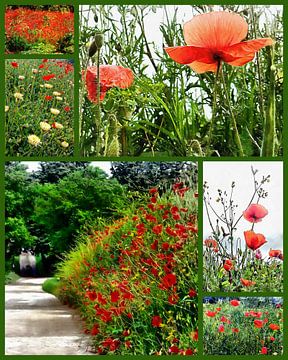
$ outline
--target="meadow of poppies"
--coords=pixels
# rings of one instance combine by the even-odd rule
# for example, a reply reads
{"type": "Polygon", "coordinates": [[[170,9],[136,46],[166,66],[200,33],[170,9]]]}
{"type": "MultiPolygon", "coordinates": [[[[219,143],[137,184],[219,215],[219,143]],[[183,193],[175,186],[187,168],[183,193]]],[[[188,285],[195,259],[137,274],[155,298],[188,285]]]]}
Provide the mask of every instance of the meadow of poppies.
{"type": "Polygon", "coordinates": [[[6,136],[6,155],[11,156],[67,156],[73,154],[73,126],[74,122],[73,118],[74,78],[74,66],[70,61],[64,60],[50,60],[46,59],[22,60],[12,60],[6,60],[5,67],[5,98],[6,136]]]}
{"type": "Polygon", "coordinates": [[[193,355],[197,353],[198,329],[198,276],[197,243],[197,194],[194,187],[180,182],[176,182],[164,193],[156,187],[150,188],[146,195],[142,194],[143,200],[139,203],[133,202],[120,219],[102,226],[91,227],[87,234],[82,234],[81,240],[73,251],[67,254],[63,262],[58,265],[58,274],[60,281],[58,296],[64,302],[79,308],[85,327],[84,331],[91,336],[91,347],[94,352],[101,355],[181,355],[193,355]]]}
{"type": "Polygon", "coordinates": [[[226,180],[221,176],[216,179],[211,187],[209,181],[204,181],[204,232],[205,236],[203,245],[204,249],[204,291],[248,291],[253,292],[266,291],[283,292],[283,239],[282,229],[283,225],[282,202],[282,163],[262,163],[251,165],[247,163],[225,163],[217,164],[206,163],[204,170],[204,178],[214,179],[216,168],[221,174],[226,172],[226,180]],[[271,169],[271,175],[258,169],[271,169]],[[228,184],[230,182],[229,186],[223,188],[224,183],[228,184]]]}
{"type": "Polygon", "coordinates": [[[81,74],[80,97],[80,123],[81,153],[85,156],[137,156],[141,155],[158,156],[277,156],[282,154],[282,135],[283,109],[282,105],[283,77],[282,63],[283,39],[282,6],[268,6],[264,7],[244,5],[218,6],[194,6],[82,5],[80,9],[80,54],[81,74]]]}
{"type": "Polygon", "coordinates": [[[259,298],[255,297],[247,298],[241,298],[208,298],[204,299],[203,310],[203,325],[204,355],[282,355],[283,351],[283,298],[259,298]]]}
{"type": "Polygon", "coordinates": [[[74,33],[74,11],[73,6],[40,6],[7,6],[5,10],[5,53],[74,53],[73,43],[74,33]]]}

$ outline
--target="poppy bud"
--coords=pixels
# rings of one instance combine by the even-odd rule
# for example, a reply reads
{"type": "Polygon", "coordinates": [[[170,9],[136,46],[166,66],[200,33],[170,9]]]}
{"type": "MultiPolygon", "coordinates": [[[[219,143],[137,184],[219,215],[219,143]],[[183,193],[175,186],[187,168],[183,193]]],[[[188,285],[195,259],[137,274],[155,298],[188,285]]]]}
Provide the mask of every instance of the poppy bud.
{"type": "Polygon", "coordinates": [[[103,33],[98,32],[95,34],[94,41],[97,48],[98,49],[99,49],[103,46],[104,40],[103,33]]]}
{"type": "Polygon", "coordinates": [[[94,56],[97,51],[97,47],[95,43],[95,41],[93,41],[90,46],[89,48],[88,55],[89,53],[89,57],[90,57],[94,56]]]}
{"type": "Polygon", "coordinates": [[[97,23],[99,19],[98,18],[97,13],[96,15],[95,13],[94,18],[95,23],[97,23]]]}
{"type": "Polygon", "coordinates": [[[121,52],[122,48],[121,44],[119,43],[118,42],[115,46],[116,51],[121,52]]]}

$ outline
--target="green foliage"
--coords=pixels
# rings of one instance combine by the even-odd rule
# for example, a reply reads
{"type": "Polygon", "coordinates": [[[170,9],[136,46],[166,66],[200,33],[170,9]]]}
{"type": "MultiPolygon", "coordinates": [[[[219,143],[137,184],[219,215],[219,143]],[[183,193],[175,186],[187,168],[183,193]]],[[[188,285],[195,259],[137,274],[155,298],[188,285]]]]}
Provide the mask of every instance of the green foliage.
{"type": "Polygon", "coordinates": [[[7,273],[5,273],[5,285],[14,284],[16,283],[19,278],[19,276],[14,272],[10,271],[7,273]]]}
{"type": "Polygon", "coordinates": [[[56,51],[62,53],[74,53],[74,38],[73,33],[67,33],[69,34],[65,34],[62,38],[57,41],[56,47],[56,51]]]}
{"type": "Polygon", "coordinates": [[[118,217],[125,205],[124,194],[123,187],[114,180],[107,179],[107,175],[98,168],[89,167],[81,171],[75,171],[65,177],[56,184],[51,184],[35,185],[36,198],[33,217],[33,221],[38,224],[49,240],[49,242],[56,253],[60,253],[67,250],[75,244],[75,237],[80,228],[90,221],[100,217],[107,218],[118,217]]]}
{"type": "Polygon", "coordinates": [[[5,39],[5,46],[8,52],[22,52],[29,51],[31,48],[31,44],[28,43],[24,38],[19,35],[15,35],[5,39]]]}
{"type": "Polygon", "coordinates": [[[56,296],[58,295],[59,285],[59,278],[57,278],[53,277],[53,278],[46,279],[42,285],[42,290],[53,295],[56,296]]]}
{"type": "Polygon", "coordinates": [[[120,184],[125,184],[129,190],[141,192],[146,191],[155,186],[162,191],[169,189],[174,182],[183,182],[188,185],[195,184],[197,183],[197,165],[191,162],[112,162],[111,172],[114,178],[118,180],[120,184]]]}

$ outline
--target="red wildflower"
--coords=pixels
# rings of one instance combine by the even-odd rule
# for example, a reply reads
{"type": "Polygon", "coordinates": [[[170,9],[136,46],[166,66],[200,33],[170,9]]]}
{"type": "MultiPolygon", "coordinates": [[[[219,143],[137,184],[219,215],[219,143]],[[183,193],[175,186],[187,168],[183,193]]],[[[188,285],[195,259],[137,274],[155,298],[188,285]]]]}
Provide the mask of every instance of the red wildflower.
{"type": "Polygon", "coordinates": [[[120,293],[116,290],[114,292],[113,290],[110,294],[111,300],[111,302],[118,302],[120,299],[120,293]]]}
{"type": "Polygon", "coordinates": [[[235,299],[234,299],[230,301],[230,304],[235,307],[239,306],[240,305],[240,301],[235,299]]]}
{"type": "Polygon", "coordinates": [[[68,106],[65,106],[64,109],[64,111],[68,112],[72,109],[68,106]]]}
{"type": "Polygon", "coordinates": [[[261,320],[255,319],[254,322],[254,326],[257,328],[262,328],[264,326],[264,322],[261,320]]]}
{"type": "Polygon", "coordinates": [[[197,295],[197,291],[193,289],[190,289],[188,294],[190,298],[191,297],[196,297],[197,295]]]}
{"type": "Polygon", "coordinates": [[[153,327],[160,327],[160,326],[162,323],[162,318],[159,316],[153,316],[152,321],[151,323],[153,327]]]}
{"type": "Polygon", "coordinates": [[[269,326],[270,329],[274,331],[281,329],[280,328],[280,326],[276,324],[271,323],[269,326]]]}
{"type": "Polygon", "coordinates": [[[159,235],[161,232],[162,234],[163,226],[162,224],[157,224],[159,225],[155,225],[152,229],[152,232],[156,234],[157,235],[159,235]]]}
{"type": "Polygon", "coordinates": [[[234,66],[241,66],[253,60],[256,52],[262,48],[269,45],[273,45],[273,40],[270,38],[265,38],[241,42],[247,36],[248,26],[244,18],[235,13],[223,11],[218,12],[212,12],[196,16],[184,24],[184,38],[187,45],[189,46],[169,47],[165,49],[168,55],[176,62],[182,64],[188,64],[196,73],[202,73],[209,71],[216,72],[222,61],[234,66]]]}
{"type": "Polygon", "coordinates": [[[271,336],[270,339],[270,341],[273,341],[271,342],[275,341],[275,337],[271,336]]]}
{"type": "Polygon", "coordinates": [[[180,350],[179,349],[176,345],[172,345],[169,349],[169,353],[178,354],[180,350]]]}
{"type": "Polygon", "coordinates": [[[163,277],[160,285],[159,286],[163,289],[168,289],[172,287],[177,283],[177,279],[175,274],[168,274],[163,277]]]}
{"type": "Polygon", "coordinates": [[[257,283],[250,280],[248,280],[241,278],[240,279],[240,280],[243,286],[248,287],[252,286],[256,284],[257,283]]]}
{"type": "Polygon", "coordinates": [[[14,68],[18,68],[19,66],[20,65],[16,62],[11,62],[12,67],[14,68]]]}
{"type": "Polygon", "coordinates": [[[214,252],[218,252],[219,251],[218,246],[218,244],[216,240],[212,239],[205,239],[204,242],[204,244],[206,247],[213,248],[214,252]]]}
{"type": "Polygon", "coordinates": [[[225,328],[223,324],[220,324],[218,327],[218,332],[223,333],[225,330],[225,328]]]}
{"type": "Polygon", "coordinates": [[[125,342],[125,347],[127,348],[131,348],[131,341],[127,340],[125,342]]]}
{"type": "MultiPolygon", "coordinates": [[[[132,71],[128,68],[123,68],[122,66],[110,65],[100,65],[99,73],[100,75],[100,101],[103,100],[108,90],[113,87],[127,88],[132,85],[134,78],[132,71]]],[[[88,97],[91,102],[97,103],[98,99],[97,94],[97,66],[91,66],[87,68],[86,75],[86,85],[88,93],[88,97]]]]}
{"type": "Polygon", "coordinates": [[[126,337],[130,335],[130,330],[124,330],[122,334],[123,334],[124,337],[126,337]]]}
{"type": "Polygon", "coordinates": [[[221,307],[217,307],[216,309],[218,312],[221,311],[222,308],[221,307]]]}
{"type": "Polygon", "coordinates": [[[192,349],[189,349],[185,350],[185,355],[193,355],[193,350],[192,349]]]}
{"type": "Polygon", "coordinates": [[[179,300],[179,296],[177,294],[173,294],[168,297],[168,302],[172,305],[173,305],[177,304],[179,300]]]}
{"type": "Polygon", "coordinates": [[[261,354],[267,355],[268,351],[267,347],[262,347],[261,352],[261,354]]]}
{"type": "Polygon", "coordinates": [[[238,333],[239,331],[239,329],[237,328],[232,328],[232,332],[234,333],[238,333]]]}
{"type": "Polygon", "coordinates": [[[233,268],[233,263],[230,259],[226,259],[223,266],[226,271],[231,271],[233,268]]]}
{"type": "Polygon", "coordinates": [[[48,81],[56,77],[56,75],[54,74],[48,74],[50,75],[46,75],[42,76],[42,78],[44,81],[48,81]]]}
{"type": "Polygon", "coordinates": [[[99,330],[99,326],[98,324],[94,324],[90,332],[92,336],[98,335],[97,334],[101,331],[99,330]]]}
{"type": "Polygon", "coordinates": [[[253,250],[257,250],[260,247],[267,242],[263,234],[256,234],[254,231],[250,230],[248,231],[244,231],[244,235],[247,247],[253,250]]]}
{"type": "Polygon", "coordinates": [[[163,247],[161,248],[165,251],[169,250],[170,247],[169,243],[165,242],[164,242],[161,247],[163,247]]]}
{"type": "Polygon", "coordinates": [[[153,188],[149,189],[149,193],[152,194],[150,195],[158,193],[158,189],[156,188],[153,188]]]}
{"type": "Polygon", "coordinates": [[[220,319],[220,321],[226,323],[230,324],[231,323],[229,319],[224,316],[223,315],[220,319]]]}
{"type": "Polygon", "coordinates": [[[48,101],[52,100],[53,97],[49,95],[47,95],[46,97],[45,95],[45,100],[48,101]]]}
{"type": "Polygon", "coordinates": [[[217,313],[217,311],[213,312],[215,311],[211,311],[209,310],[204,313],[209,317],[215,317],[215,316],[217,313]]]}
{"type": "Polygon", "coordinates": [[[269,257],[274,257],[279,258],[281,256],[282,252],[281,250],[274,250],[270,249],[269,253],[269,257]]]}
{"type": "Polygon", "coordinates": [[[192,331],[191,336],[192,340],[194,341],[198,341],[199,336],[198,333],[198,329],[194,330],[196,331],[192,331]]]}
{"type": "Polygon", "coordinates": [[[262,217],[263,219],[268,213],[267,209],[263,206],[259,204],[251,204],[243,213],[243,217],[250,222],[255,223],[262,221],[262,217]]]}
{"type": "Polygon", "coordinates": [[[97,298],[97,293],[94,291],[87,291],[86,294],[91,301],[95,301],[97,298]]]}

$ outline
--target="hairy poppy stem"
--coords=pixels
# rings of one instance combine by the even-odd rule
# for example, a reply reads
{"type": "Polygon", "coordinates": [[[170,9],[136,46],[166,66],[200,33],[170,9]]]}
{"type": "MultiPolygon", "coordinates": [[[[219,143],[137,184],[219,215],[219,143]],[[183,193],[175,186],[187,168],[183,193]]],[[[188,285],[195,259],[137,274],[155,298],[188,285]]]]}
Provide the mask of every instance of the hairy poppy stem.
{"type": "Polygon", "coordinates": [[[275,142],[276,138],[275,131],[275,114],[276,110],[275,97],[275,73],[276,69],[274,65],[274,54],[273,47],[267,48],[268,56],[269,81],[270,79],[269,85],[268,104],[264,121],[264,129],[262,145],[261,152],[261,156],[274,156],[275,152],[275,142]]]}
{"type": "Polygon", "coordinates": [[[101,119],[101,111],[100,92],[100,49],[98,49],[97,54],[97,77],[96,81],[97,89],[97,102],[95,112],[95,125],[96,137],[96,141],[95,148],[96,156],[99,156],[100,152],[101,143],[100,139],[101,119]]]}
{"type": "Polygon", "coordinates": [[[227,89],[223,72],[222,73],[223,87],[227,102],[228,107],[232,121],[235,134],[236,145],[237,145],[239,153],[240,156],[244,156],[244,153],[241,141],[239,134],[235,117],[231,107],[231,103],[229,93],[227,89]]]}
{"type": "Polygon", "coordinates": [[[217,91],[217,87],[218,77],[220,69],[221,61],[219,60],[218,62],[216,76],[215,76],[213,92],[213,96],[212,111],[212,115],[211,122],[208,135],[208,151],[209,149],[211,144],[212,132],[215,118],[216,114],[216,109],[217,91]]]}

